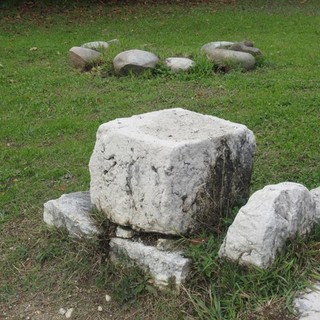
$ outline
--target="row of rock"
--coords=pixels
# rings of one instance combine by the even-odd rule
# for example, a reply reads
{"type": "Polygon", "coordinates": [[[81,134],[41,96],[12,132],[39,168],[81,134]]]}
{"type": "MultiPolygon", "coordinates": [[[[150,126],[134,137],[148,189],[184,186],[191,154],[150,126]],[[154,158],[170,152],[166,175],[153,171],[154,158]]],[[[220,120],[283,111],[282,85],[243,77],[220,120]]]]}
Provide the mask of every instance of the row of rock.
{"type": "MultiPolygon", "coordinates": [[[[207,57],[219,70],[228,71],[233,68],[238,67],[246,71],[251,70],[255,67],[256,61],[255,57],[261,55],[261,51],[253,46],[253,43],[248,41],[238,42],[217,41],[208,43],[201,47],[201,52],[205,53],[207,57]]],[[[133,49],[121,52],[113,59],[113,65],[115,73],[123,75],[130,73],[139,73],[147,69],[155,69],[160,60],[159,57],[153,53],[143,50],[133,49]]],[[[100,51],[108,49],[110,45],[119,42],[116,38],[107,42],[103,41],[98,41],[86,43],[79,47],[72,47],[69,51],[70,60],[73,66],[80,69],[84,69],[102,56],[100,51]]],[[[182,57],[169,57],[164,60],[164,65],[174,72],[190,70],[195,65],[194,61],[188,58],[182,57]]]]}

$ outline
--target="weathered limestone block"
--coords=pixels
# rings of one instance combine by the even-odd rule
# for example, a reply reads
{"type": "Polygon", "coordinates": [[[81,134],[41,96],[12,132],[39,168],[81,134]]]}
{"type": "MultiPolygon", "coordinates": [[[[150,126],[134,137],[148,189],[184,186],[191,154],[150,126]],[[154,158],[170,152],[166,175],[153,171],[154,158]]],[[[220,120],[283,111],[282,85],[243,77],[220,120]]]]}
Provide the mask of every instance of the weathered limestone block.
{"type": "Polygon", "coordinates": [[[154,247],[144,245],[143,243],[135,242],[129,240],[116,238],[112,238],[110,242],[111,256],[112,259],[116,259],[124,255],[137,265],[147,272],[149,272],[153,279],[155,284],[160,288],[175,284],[176,288],[179,289],[179,287],[185,280],[190,270],[191,260],[182,256],[180,253],[174,252],[167,252],[159,250],[154,247]]]}
{"type": "Polygon", "coordinates": [[[196,63],[192,60],[187,58],[177,57],[169,57],[171,58],[166,58],[164,62],[166,66],[172,70],[174,72],[185,71],[191,69],[195,64],[196,63]]]}
{"type": "Polygon", "coordinates": [[[100,57],[101,53],[91,49],[80,47],[72,47],[69,51],[69,56],[71,64],[76,68],[82,69],[86,67],[88,63],[90,63],[100,57]]]}
{"type": "Polygon", "coordinates": [[[147,113],[129,118],[119,119],[101,125],[97,133],[97,139],[89,165],[91,180],[90,188],[92,201],[112,222],[138,230],[178,235],[191,233],[204,227],[209,228],[238,200],[247,197],[251,176],[255,143],[254,135],[247,127],[221,119],[178,108],[147,113]]]}
{"type": "Polygon", "coordinates": [[[317,188],[310,191],[310,194],[311,192],[313,198],[315,202],[316,210],[316,218],[317,222],[320,222],[320,187],[317,188]]]}
{"type": "Polygon", "coordinates": [[[120,52],[114,59],[113,62],[114,69],[116,74],[122,74],[124,75],[130,72],[139,73],[147,69],[155,68],[156,64],[159,62],[159,58],[154,54],[150,52],[145,51],[136,49],[120,52]]]}
{"type": "Polygon", "coordinates": [[[212,51],[212,50],[219,49],[228,49],[232,44],[233,46],[234,42],[224,41],[214,41],[216,42],[211,42],[206,44],[202,46],[200,50],[205,53],[208,53],[212,51]]]}
{"type": "Polygon", "coordinates": [[[287,239],[299,235],[304,235],[312,228],[315,222],[315,203],[309,191],[303,186],[297,183],[285,182],[275,185],[270,185],[254,193],[250,198],[247,204],[241,208],[234,221],[229,228],[226,236],[219,252],[219,255],[237,261],[242,264],[252,264],[262,268],[266,268],[270,266],[276,258],[276,254],[282,249],[287,239]]]}
{"type": "Polygon", "coordinates": [[[216,49],[207,52],[207,56],[209,60],[213,62],[215,64],[220,66],[231,67],[237,67],[237,66],[244,70],[248,71],[254,69],[256,61],[254,57],[249,53],[238,51],[234,51],[226,49],[216,49]]]}
{"type": "Polygon", "coordinates": [[[310,290],[302,294],[294,300],[294,305],[297,310],[300,314],[299,316],[299,320],[319,320],[320,318],[320,283],[316,283],[313,290],[310,290]]]}
{"type": "Polygon", "coordinates": [[[90,198],[90,194],[87,190],[86,192],[76,192],[62,195],[60,198],[46,202],[44,205],[43,219],[48,225],[66,229],[71,236],[81,237],[83,236],[88,237],[98,234],[99,230],[95,226],[90,214],[94,208],[94,206],[91,202],[90,198]]]}

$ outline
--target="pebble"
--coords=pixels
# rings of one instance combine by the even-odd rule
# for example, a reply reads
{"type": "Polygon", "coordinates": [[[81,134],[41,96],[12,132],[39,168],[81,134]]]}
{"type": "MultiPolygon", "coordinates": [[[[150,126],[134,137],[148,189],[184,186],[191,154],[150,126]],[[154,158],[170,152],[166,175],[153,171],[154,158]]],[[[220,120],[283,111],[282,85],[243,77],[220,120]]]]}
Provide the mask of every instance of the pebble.
{"type": "Polygon", "coordinates": [[[105,297],[106,301],[109,302],[111,301],[111,296],[107,294],[105,297]]]}
{"type": "Polygon", "coordinates": [[[98,311],[101,312],[103,310],[101,306],[98,306],[98,311]]]}
{"type": "Polygon", "coordinates": [[[75,309],[71,308],[70,309],[69,308],[65,314],[66,318],[70,318],[72,314],[72,313],[74,310],[75,309]]]}
{"type": "Polygon", "coordinates": [[[65,315],[66,311],[64,308],[60,308],[59,311],[60,316],[61,315],[65,315]]]}

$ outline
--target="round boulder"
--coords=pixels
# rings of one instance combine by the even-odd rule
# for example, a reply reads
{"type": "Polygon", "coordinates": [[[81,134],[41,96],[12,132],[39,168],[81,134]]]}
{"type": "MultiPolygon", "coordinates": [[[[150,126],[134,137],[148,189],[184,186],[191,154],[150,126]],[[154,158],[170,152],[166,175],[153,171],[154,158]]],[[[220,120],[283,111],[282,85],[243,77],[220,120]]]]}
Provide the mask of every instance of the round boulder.
{"type": "Polygon", "coordinates": [[[86,67],[88,63],[90,63],[96,59],[101,55],[100,53],[94,50],[86,48],[80,47],[72,47],[69,51],[69,56],[71,64],[76,68],[82,69],[86,67]]]}
{"type": "Polygon", "coordinates": [[[169,57],[171,58],[166,58],[164,62],[166,66],[172,70],[173,72],[184,71],[188,70],[194,66],[195,64],[196,63],[192,60],[188,58],[178,57],[169,57]]]}
{"type": "Polygon", "coordinates": [[[217,49],[210,51],[207,55],[208,59],[213,62],[214,62],[214,64],[221,68],[229,68],[231,69],[237,66],[246,71],[254,69],[255,65],[255,59],[251,54],[243,52],[223,49],[217,49]]]}
{"type": "Polygon", "coordinates": [[[140,73],[147,69],[155,68],[156,64],[159,62],[159,58],[154,54],[150,52],[136,49],[120,52],[114,59],[113,62],[114,69],[116,74],[121,74],[125,75],[131,72],[136,73],[140,73]]]}

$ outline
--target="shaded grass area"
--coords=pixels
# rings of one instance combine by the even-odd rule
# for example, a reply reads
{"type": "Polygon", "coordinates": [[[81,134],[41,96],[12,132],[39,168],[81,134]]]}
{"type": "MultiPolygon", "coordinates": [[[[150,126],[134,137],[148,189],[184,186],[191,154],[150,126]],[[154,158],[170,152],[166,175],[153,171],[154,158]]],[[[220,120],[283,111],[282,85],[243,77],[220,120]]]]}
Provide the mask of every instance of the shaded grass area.
{"type": "MultiPolygon", "coordinates": [[[[47,231],[42,223],[42,203],[64,193],[89,189],[89,176],[87,165],[94,146],[96,130],[100,124],[115,118],[166,108],[180,107],[245,124],[256,134],[257,151],[252,182],[252,192],[266,185],[287,180],[301,183],[310,188],[319,187],[320,175],[319,158],[320,134],[318,41],[320,20],[320,6],[316,1],[292,2],[257,1],[219,2],[184,4],[106,4],[45,6],[40,4],[11,6],[6,2],[2,3],[0,43],[0,84],[1,88],[0,111],[0,233],[0,293],[0,308],[11,318],[40,311],[39,318],[49,309],[52,320],[62,305],[74,306],[77,319],[88,319],[88,315],[107,320],[111,313],[113,318],[158,319],[200,318],[206,319],[260,319],[258,315],[271,305],[280,310],[279,314],[290,317],[290,305],[293,294],[305,284],[312,274],[318,277],[317,261],[319,240],[315,234],[307,244],[289,245],[287,251],[270,271],[249,270],[220,262],[215,258],[221,239],[210,238],[209,242],[201,247],[191,248],[190,254],[195,260],[195,272],[186,292],[179,296],[152,291],[143,275],[124,269],[118,273],[105,263],[103,254],[97,244],[86,244],[69,239],[66,235],[47,231]],[[135,77],[100,76],[99,72],[81,73],[69,67],[67,56],[70,47],[94,40],[107,40],[118,38],[122,44],[105,53],[105,59],[110,62],[115,54],[125,49],[136,48],[150,50],[163,58],[173,55],[189,56],[199,62],[197,69],[189,74],[175,75],[165,72],[135,77]],[[219,40],[241,41],[245,39],[253,40],[266,56],[261,67],[250,73],[232,72],[228,74],[213,74],[199,54],[199,49],[204,43],[219,40]],[[103,301],[106,292],[116,298],[110,305],[103,301]],[[24,311],[30,300],[36,301],[32,311],[24,311]],[[103,305],[103,313],[97,313],[97,305],[103,305]]],[[[271,315],[265,319],[278,319],[271,315]]]]}

